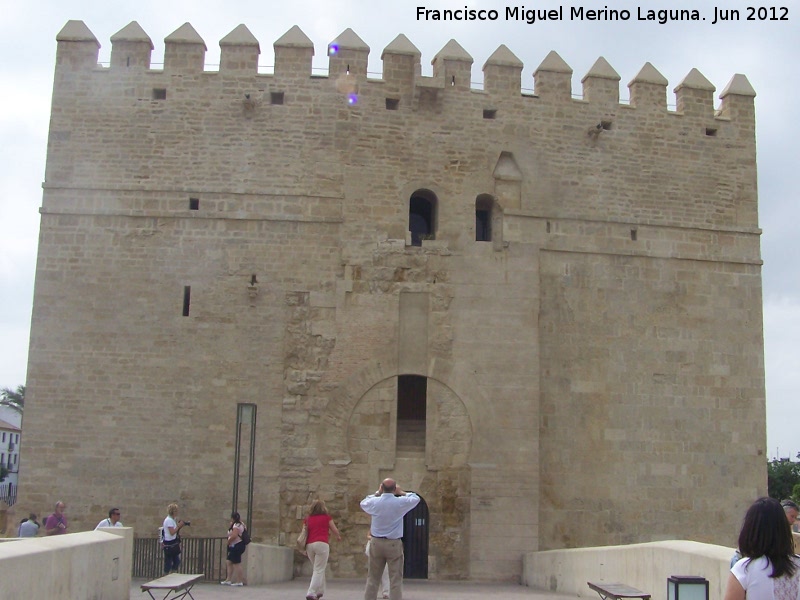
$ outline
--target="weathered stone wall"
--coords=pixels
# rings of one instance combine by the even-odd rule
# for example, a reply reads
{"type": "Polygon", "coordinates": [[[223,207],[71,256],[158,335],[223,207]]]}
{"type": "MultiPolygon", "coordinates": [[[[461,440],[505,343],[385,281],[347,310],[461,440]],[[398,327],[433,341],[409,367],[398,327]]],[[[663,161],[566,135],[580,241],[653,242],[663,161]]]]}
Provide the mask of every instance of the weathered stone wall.
{"type": "Polygon", "coordinates": [[[113,503],[141,536],[155,533],[169,502],[177,499],[197,535],[222,535],[231,505],[238,402],[257,406],[252,508],[239,490],[239,509],[252,517],[254,538],[267,543],[292,544],[309,499],[324,496],[346,538],[332,550],[331,567],[338,576],[363,575],[367,520],[357,503],[387,475],[422,494],[430,512],[429,577],[517,579],[525,552],[585,542],[587,519],[601,524],[590,540],[601,545],[681,536],[726,543],[739,507],[764,490],[764,398],[753,96],[746,78],[734,76],[715,115],[712,86],[694,69],[676,90],[680,113],[666,110],[666,82],[649,63],[631,82],[631,105],[619,105],[619,76],[600,58],[584,79],[584,101],[570,98],[571,69],[552,52],[535,71],[536,96],[519,94],[522,63],[503,46],[484,65],[485,90],[470,90],[471,57],[452,41],[434,59],[434,77],[419,77],[419,51],[401,35],[384,50],[384,79],[366,79],[367,46],[351,31],[342,33],[327,77],[311,77],[312,43],[295,27],[275,44],[275,74],[257,74],[258,43],[242,25],[223,41],[220,72],[202,71],[204,43],[188,24],[167,38],[164,70],[150,70],[150,38],[134,23],[115,36],[111,68],[96,67],[98,42],[82,22],[70,22],[59,35],[33,315],[20,504],[41,513],[58,498],[67,501],[74,528],[90,528],[113,503]],[[423,453],[397,450],[397,380],[402,374],[427,377],[427,415],[423,453]],[[435,233],[419,247],[410,246],[409,201],[419,190],[435,201],[435,233]],[[492,242],[475,242],[477,197],[491,205],[492,242]]]}
{"type": "Polygon", "coordinates": [[[745,374],[762,362],[760,324],[760,287],[757,267],[730,264],[722,271],[709,262],[555,252],[542,254],[542,410],[541,433],[542,549],[637,542],[641,535],[626,524],[643,521],[654,535],[667,539],[720,540],[732,544],[736,526],[721,534],[715,520],[725,519],[725,506],[757,494],[759,481],[730,476],[749,469],[756,473],[763,463],[764,430],[759,424],[763,381],[745,374]],[[581,444],[563,444],[564,438],[580,431],[581,444]],[[704,522],[696,519],[698,511],[714,517],[704,522]]]}

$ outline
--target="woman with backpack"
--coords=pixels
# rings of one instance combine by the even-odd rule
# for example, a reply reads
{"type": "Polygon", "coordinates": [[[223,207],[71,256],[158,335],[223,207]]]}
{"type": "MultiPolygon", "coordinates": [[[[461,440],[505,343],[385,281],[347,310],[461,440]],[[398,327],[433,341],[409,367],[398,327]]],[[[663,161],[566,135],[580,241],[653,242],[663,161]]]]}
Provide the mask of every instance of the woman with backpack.
{"type": "Polygon", "coordinates": [[[239,586],[244,586],[243,582],[244,578],[241,564],[242,556],[246,548],[246,544],[244,539],[246,528],[242,522],[239,513],[235,511],[231,513],[231,520],[228,531],[227,538],[227,579],[221,582],[222,585],[239,586]]]}

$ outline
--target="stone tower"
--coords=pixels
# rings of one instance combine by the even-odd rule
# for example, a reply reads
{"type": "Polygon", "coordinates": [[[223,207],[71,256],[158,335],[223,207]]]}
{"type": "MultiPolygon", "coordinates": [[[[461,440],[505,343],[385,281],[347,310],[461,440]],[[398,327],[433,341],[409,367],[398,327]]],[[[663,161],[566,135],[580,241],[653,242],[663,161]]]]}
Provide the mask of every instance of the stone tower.
{"type": "Polygon", "coordinates": [[[484,90],[471,89],[472,56],[453,39],[433,58],[433,77],[420,76],[420,51],[401,34],[382,51],[382,78],[367,74],[368,46],[349,28],[328,46],[329,75],[311,75],[314,43],[296,26],[275,42],[274,73],[259,73],[260,43],[243,24],[222,39],[219,71],[204,71],[205,42],[188,22],[166,38],[163,69],[151,65],[152,40],[135,21],[112,37],[111,65],[97,66],[99,42],[84,23],[71,20],[57,37],[58,43],[30,347],[21,506],[42,511],[58,497],[67,501],[75,528],[90,527],[110,504],[121,506],[139,536],[153,535],[171,501],[179,502],[196,535],[221,535],[232,506],[248,517],[256,541],[290,545],[309,498],[323,496],[346,537],[330,561],[336,576],[363,575],[367,520],[357,503],[387,475],[424,497],[424,511],[409,526],[420,577],[512,580],[520,575],[522,554],[531,550],[681,538],[731,544],[740,508],[765,489],[765,404],[753,90],[744,75],[734,75],[714,108],[714,86],[694,68],[676,88],[677,110],[667,109],[667,80],[649,63],[631,80],[629,104],[620,104],[619,74],[601,57],[583,78],[583,99],[572,98],[572,68],[552,51],[533,72],[535,94],[521,94],[523,63],[503,45],[484,64],[484,90]]]}

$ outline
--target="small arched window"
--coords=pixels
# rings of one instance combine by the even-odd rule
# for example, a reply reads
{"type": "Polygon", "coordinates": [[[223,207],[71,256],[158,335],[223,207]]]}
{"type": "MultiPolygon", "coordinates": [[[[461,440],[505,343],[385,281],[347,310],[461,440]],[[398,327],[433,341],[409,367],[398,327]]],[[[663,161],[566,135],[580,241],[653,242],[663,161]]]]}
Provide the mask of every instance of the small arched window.
{"type": "Polygon", "coordinates": [[[435,194],[429,190],[421,189],[413,193],[410,198],[409,205],[409,223],[408,227],[411,234],[411,244],[414,246],[422,246],[422,239],[435,239],[437,198],[435,194]]]}
{"type": "Polygon", "coordinates": [[[493,197],[487,194],[482,194],[476,197],[475,208],[475,240],[488,242],[492,240],[492,216],[494,202],[493,197]]]}

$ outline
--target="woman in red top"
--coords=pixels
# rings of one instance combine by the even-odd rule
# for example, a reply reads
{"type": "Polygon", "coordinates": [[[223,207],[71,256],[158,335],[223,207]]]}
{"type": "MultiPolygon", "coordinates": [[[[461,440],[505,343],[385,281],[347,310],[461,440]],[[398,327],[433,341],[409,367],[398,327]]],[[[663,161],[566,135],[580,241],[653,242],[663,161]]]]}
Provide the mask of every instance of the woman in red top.
{"type": "Polygon", "coordinates": [[[336,535],[338,541],[341,541],[341,536],[325,504],[321,499],[317,499],[311,506],[309,514],[304,521],[304,526],[307,530],[306,552],[313,565],[313,573],[305,600],[317,600],[323,596],[325,589],[325,572],[329,554],[329,533],[336,535]]]}

